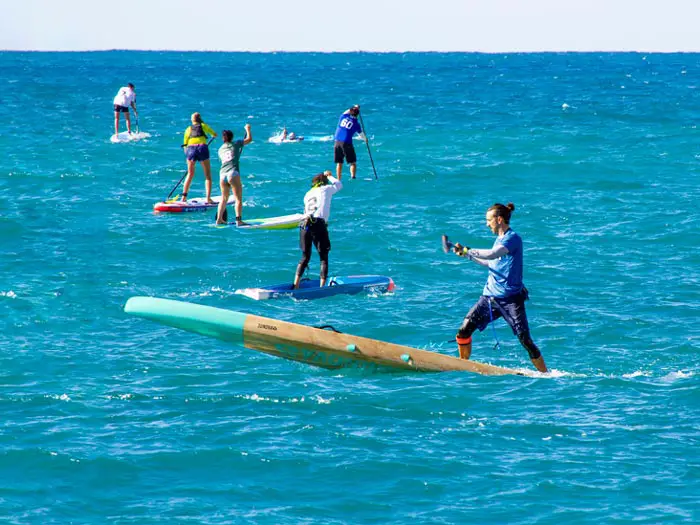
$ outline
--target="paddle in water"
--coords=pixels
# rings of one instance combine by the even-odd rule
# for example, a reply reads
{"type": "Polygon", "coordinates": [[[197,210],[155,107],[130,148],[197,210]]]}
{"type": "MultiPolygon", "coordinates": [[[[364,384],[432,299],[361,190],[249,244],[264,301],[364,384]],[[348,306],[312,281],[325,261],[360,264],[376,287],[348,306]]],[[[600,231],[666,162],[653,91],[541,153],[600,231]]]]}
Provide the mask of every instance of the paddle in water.
{"type": "MultiPolygon", "coordinates": [[[[375,180],[378,180],[377,172],[375,167],[370,148],[368,135],[361,113],[358,113],[358,118],[359,116],[361,126],[366,140],[365,140],[368,151],[368,153],[371,163],[375,177],[375,180]]],[[[358,108],[359,110],[359,105],[358,108]]]]}
{"type": "MultiPolygon", "coordinates": [[[[166,202],[170,202],[172,194],[176,191],[179,186],[187,175],[188,173],[186,170],[185,172],[181,178],[176,184],[170,192],[164,201],[166,202]]],[[[172,199],[173,200],[180,196],[179,195],[172,199]]]]}

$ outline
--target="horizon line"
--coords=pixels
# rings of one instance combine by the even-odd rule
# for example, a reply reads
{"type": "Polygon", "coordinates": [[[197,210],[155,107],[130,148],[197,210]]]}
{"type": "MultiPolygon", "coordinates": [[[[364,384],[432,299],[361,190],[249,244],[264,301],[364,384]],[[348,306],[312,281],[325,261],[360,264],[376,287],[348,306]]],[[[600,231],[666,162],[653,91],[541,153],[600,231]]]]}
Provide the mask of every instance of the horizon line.
{"type": "Polygon", "coordinates": [[[401,50],[333,50],[329,51],[313,50],[234,50],[212,49],[134,49],[112,48],[100,48],[98,49],[0,49],[0,52],[37,53],[89,53],[112,52],[167,52],[190,53],[239,53],[262,54],[390,54],[407,54],[411,53],[420,54],[434,53],[439,54],[531,54],[540,53],[563,54],[614,53],[633,53],[640,54],[647,53],[670,54],[700,54],[700,49],[696,50],[613,49],[560,50],[546,49],[518,50],[401,50]]]}

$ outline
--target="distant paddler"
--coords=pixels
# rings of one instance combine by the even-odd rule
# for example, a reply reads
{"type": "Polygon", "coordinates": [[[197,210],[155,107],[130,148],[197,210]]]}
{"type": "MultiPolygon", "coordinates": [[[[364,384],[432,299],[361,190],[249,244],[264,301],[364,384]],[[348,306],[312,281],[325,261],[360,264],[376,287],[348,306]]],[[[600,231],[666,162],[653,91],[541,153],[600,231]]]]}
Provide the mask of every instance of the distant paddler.
{"type": "Polygon", "coordinates": [[[281,135],[281,139],[279,139],[283,142],[286,141],[293,142],[297,141],[301,141],[305,138],[302,136],[297,136],[296,133],[292,132],[288,132],[287,128],[285,127],[284,127],[281,135]]]}
{"type": "Polygon", "coordinates": [[[233,191],[234,196],[236,200],[235,204],[236,222],[237,226],[241,226],[244,224],[242,220],[242,186],[240,174],[240,159],[244,146],[248,145],[252,140],[251,125],[246,123],[245,128],[246,135],[244,139],[233,141],[234,133],[230,130],[224,130],[222,133],[223,144],[218,151],[218,156],[221,162],[220,175],[220,185],[222,197],[218,207],[216,224],[226,224],[226,207],[229,197],[229,188],[233,191]]]}
{"type": "Polygon", "coordinates": [[[133,83],[128,83],[128,85],[120,88],[113,101],[114,109],[114,125],[115,135],[118,135],[119,131],[119,119],[120,113],[124,113],[128,133],[131,134],[131,125],[129,107],[133,109],[136,118],[138,118],[138,114],[135,103],[136,98],[135,87],[133,83]]]}
{"type": "Polygon", "coordinates": [[[340,179],[342,172],[343,162],[346,161],[350,166],[350,172],[352,180],[356,178],[356,153],[353,144],[353,137],[356,133],[361,140],[366,140],[361,126],[358,121],[358,117],[360,113],[360,105],[355,105],[346,111],[340,116],[334,138],[334,161],[336,164],[336,176],[340,179]]]}
{"type": "Polygon", "coordinates": [[[547,368],[540,351],[531,338],[524,302],[528,299],[528,292],[523,283],[523,245],[521,237],[510,228],[511,213],[516,207],[511,203],[504,205],[497,202],[486,211],[486,225],[497,237],[491,249],[471,249],[458,243],[452,244],[443,236],[443,247],[448,250],[488,268],[489,275],[481,297],[466,315],[456,336],[460,357],[465,360],[470,358],[472,347],[472,335],[477,329],[482,331],[492,322],[501,317],[506,321],[527,351],[535,368],[541,372],[547,372],[547,368]]]}
{"type": "Polygon", "coordinates": [[[331,172],[327,170],[314,176],[312,180],[312,188],[304,195],[304,213],[306,217],[300,225],[300,233],[299,242],[302,255],[297,267],[293,285],[293,289],[298,289],[301,278],[308,265],[311,255],[312,245],[316,247],[320,260],[320,287],[325,286],[328,274],[328,256],[331,246],[327,226],[327,222],[329,218],[332,196],[343,188],[340,174],[337,179],[332,176],[331,172]]]}
{"type": "Polygon", "coordinates": [[[189,190],[195,171],[195,162],[201,162],[204,171],[205,177],[206,202],[210,204],[214,203],[211,197],[211,192],[212,188],[210,158],[209,150],[207,142],[209,138],[215,138],[217,135],[213,129],[203,121],[200,113],[196,112],[191,115],[191,125],[185,130],[183,145],[186,149],[187,169],[187,177],[183,186],[182,201],[186,203],[189,190]]]}

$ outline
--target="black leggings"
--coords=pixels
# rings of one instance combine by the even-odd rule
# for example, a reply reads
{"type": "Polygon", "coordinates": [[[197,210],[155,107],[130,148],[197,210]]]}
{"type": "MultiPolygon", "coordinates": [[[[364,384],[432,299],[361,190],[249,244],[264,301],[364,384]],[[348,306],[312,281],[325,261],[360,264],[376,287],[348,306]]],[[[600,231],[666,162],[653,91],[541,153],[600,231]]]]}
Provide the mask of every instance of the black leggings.
{"type": "MultiPolygon", "coordinates": [[[[326,280],[328,275],[328,254],[327,252],[324,254],[319,254],[321,259],[320,266],[320,280],[326,280]]],[[[301,277],[306,269],[308,265],[310,258],[310,253],[308,256],[304,255],[300,260],[297,267],[296,274],[297,276],[301,277]]]]}
{"type": "Polygon", "coordinates": [[[307,267],[311,257],[312,245],[316,247],[320,258],[320,279],[323,280],[327,279],[328,273],[328,257],[331,246],[326,224],[322,219],[318,219],[314,222],[308,222],[300,228],[300,247],[302,251],[302,255],[297,267],[296,274],[300,279],[307,267]]]}
{"type": "MultiPolygon", "coordinates": [[[[530,357],[533,360],[541,357],[541,352],[531,338],[529,330],[527,330],[516,335],[523,347],[527,350],[530,357]]],[[[461,326],[457,334],[457,337],[464,338],[468,338],[477,330],[478,326],[470,317],[465,317],[461,326]]]]}

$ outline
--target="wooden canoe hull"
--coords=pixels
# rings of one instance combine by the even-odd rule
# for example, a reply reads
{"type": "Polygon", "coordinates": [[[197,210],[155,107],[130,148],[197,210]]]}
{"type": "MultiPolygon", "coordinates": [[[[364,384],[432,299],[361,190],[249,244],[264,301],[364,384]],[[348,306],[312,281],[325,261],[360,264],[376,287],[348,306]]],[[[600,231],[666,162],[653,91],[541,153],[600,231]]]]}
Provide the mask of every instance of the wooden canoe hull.
{"type": "Polygon", "coordinates": [[[348,334],[335,332],[255,315],[179,301],[147,297],[131,297],[125,307],[125,312],[170,326],[233,343],[247,348],[290,360],[328,369],[351,368],[416,372],[466,371],[486,375],[532,375],[530,371],[512,369],[458,358],[434,352],[348,334]]]}

